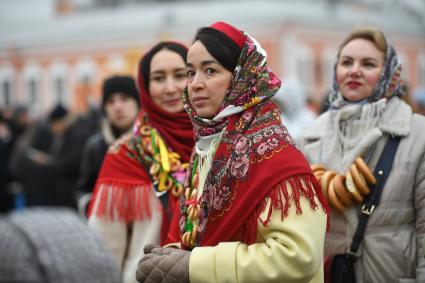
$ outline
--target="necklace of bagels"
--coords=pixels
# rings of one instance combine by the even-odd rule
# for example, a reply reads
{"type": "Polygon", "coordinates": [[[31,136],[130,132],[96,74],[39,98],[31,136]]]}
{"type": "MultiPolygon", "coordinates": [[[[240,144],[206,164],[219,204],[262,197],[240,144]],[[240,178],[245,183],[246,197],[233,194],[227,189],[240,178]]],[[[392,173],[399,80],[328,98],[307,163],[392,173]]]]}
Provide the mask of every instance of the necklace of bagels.
{"type": "Polygon", "coordinates": [[[323,194],[331,206],[337,210],[342,212],[346,208],[354,203],[362,203],[365,197],[370,193],[370,189],[369,185],[375,185],[377,181],[375,177],[367,165],[361,157],[358,157],[343,176],[332,170],[328,170],[321,164],[315,164],[311,165],[311,168],[315,177],[321,185],[323,194]]]}

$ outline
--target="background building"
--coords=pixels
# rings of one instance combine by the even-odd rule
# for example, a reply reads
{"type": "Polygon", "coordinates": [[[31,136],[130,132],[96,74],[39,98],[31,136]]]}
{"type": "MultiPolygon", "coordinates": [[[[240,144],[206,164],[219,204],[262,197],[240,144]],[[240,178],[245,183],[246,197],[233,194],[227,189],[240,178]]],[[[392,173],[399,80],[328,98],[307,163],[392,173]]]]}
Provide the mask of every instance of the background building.
{"type": "Polygon", "coordinates": [[[138,61],[147,48],[160,39],[175,39],[189,44],[197,28],[219,20],[227,21],[247,31],[259,40],[268,52],[272,69],[282,78],[291,77],[300,80],[310,97],[321,100],[330,86],[332,69],[339,43],[353,27],[363,24],[376,26],[385,32],[398,51],[404,66],[404,78],[411,89],[425,85],[425,0],[360,0],[356,1],[344,0],[312,0],[216,1],[80,0],[0,0],[0,107],[22,104],[30,106],[33,113],[43,114],[58,102],[68,106],[75,112],[84,112],[91,103],[98,103],[103,79],[113,74],[128,74],[135,75],[138,61]]]}

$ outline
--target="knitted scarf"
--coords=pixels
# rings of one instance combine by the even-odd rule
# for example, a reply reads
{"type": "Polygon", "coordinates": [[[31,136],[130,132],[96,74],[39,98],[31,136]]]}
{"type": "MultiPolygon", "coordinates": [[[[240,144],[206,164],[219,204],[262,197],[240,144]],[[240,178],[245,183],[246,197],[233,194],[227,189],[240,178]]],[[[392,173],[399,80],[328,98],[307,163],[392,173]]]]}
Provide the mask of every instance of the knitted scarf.
{"type": "MultiPolygon", "coordinates": [[[[281,122],[278,108],[270,99],[280,87],[280,81],[267,66],[266,53],[256,41],[246,34],[246,39],[236,68],[233,74],[232,84],[227,92],[223,103],[214,118],[206,119],[199,117],[191,105],[185,92],[185,107],[191,117],[197,138],[217,133],[223,130],[222,138],[213,159],[211,168],[206,178],[203,193],[199,201],[201,213],[196,246],[216,245],[221,242],[238,240],[250,244],[255,242],[260,214],[265,210],[267,197],[272,200],[266,219],[260,219],[265,226],[269,222],[273,209],[280,209],[282,220],[287,216],[290,205],[295,205],[297,213],[301,213],[300,198],[304,197],[308,199],[313,210],[320,206],[327,211],[327,207],[321,194],[320,187],[317,183],[303,154],[296,148],[292,139],[281,122]],[[287,187],[289,183],[293,189],[291,194],[287,187]]],[[[181,205],[180,232],[185,232],[186,214],[186,203],[182,197],[181,205]]],[[[188,186],[196,155],[194,150],[185,185],[188,186]]],[[[179,238],[175,235],[170,237],[171,241],[179,238]]]]}

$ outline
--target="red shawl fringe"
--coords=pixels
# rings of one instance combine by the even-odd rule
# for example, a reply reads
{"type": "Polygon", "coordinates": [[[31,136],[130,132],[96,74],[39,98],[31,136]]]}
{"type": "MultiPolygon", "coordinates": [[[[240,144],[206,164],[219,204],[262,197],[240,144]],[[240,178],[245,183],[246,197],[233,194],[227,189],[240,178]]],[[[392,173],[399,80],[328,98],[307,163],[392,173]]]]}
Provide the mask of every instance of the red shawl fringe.
{"type": "Polygon", "coordinates": [[[316,210],[320,207],[324,210],[327,215],[327,232],[329,229],[329,207],[321,192],[320,186],[314,176],[310,175],[296,175],[298,176],[293,176],[276,185],[269,193],[265,199],[260,204],[249,216],[245,223],[238,232],[234,240],[240,240],[245,243],[250,244],[255,243],[257,238],[258,222],[259,221],[266,227],[270,221],[274,209],[279,209],[281,212],[281,218],[282,222],[288,215],[291,204],[295,204],[297,214],[302,214],[302,210],[300,202],[300,198],[303,197],[309,201],[311,209],[316,210]],[[264,220],[259,217],[266,210],[268,201],[272,202],[268,209],[267,216],[264,220]],[[288,193],[287,182],[292,186],[292,194],[288,193]],[[317,203],[316,199],[319,199],[320,204],[317,203]]]}
{"type": "MultiPolygon", "coordinates": [[[[97,183],[92,199],[89,210],[89,216],[93,214],[100,218],[106,218],[112,221],[128,222],[139,221],[146,219],[150,219],[152,215],[152,208],[153,204],[151,204],[153,189],[151,184],[136,182],[127,182],[104,179],[97,183]]],[[[156,208],[161,211],[161,205],[156,208]]]]}

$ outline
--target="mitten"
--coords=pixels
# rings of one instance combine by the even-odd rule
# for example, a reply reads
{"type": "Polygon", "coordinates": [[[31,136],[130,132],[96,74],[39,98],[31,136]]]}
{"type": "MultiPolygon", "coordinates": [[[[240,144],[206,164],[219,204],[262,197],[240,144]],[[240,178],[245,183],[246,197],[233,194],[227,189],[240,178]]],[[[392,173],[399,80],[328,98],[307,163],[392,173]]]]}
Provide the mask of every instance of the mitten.
{"type": "Polygon", "coordinates": [[[145,255],[138,264],[138,268],[136,273],[136,277],[139,282],[154,283],[158,283],[162,282],[167,283],[176,283],[180,282],[185,283],[189,283],[189,266],[190,252],[188,251],[172,248],[163,248],[159,246],[151,245],[146,245],[144,249],[145,255]]]}

